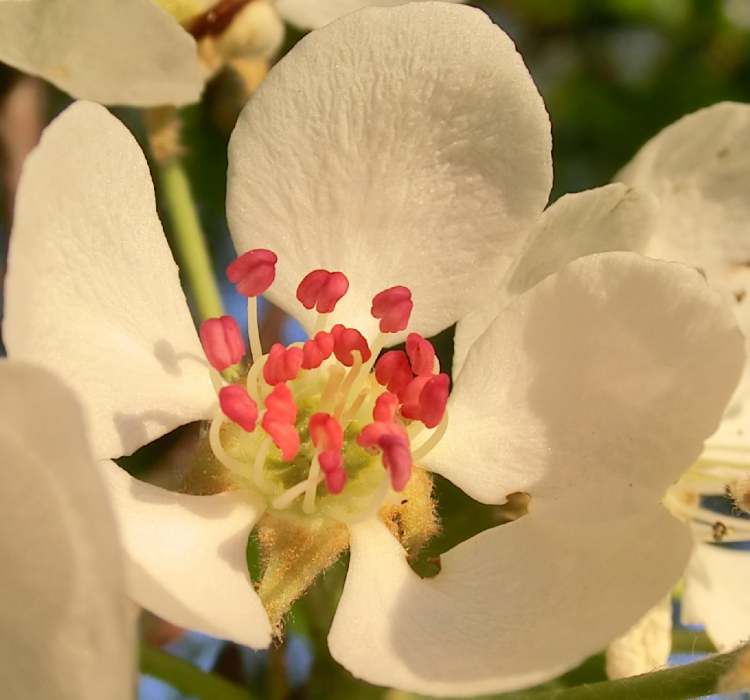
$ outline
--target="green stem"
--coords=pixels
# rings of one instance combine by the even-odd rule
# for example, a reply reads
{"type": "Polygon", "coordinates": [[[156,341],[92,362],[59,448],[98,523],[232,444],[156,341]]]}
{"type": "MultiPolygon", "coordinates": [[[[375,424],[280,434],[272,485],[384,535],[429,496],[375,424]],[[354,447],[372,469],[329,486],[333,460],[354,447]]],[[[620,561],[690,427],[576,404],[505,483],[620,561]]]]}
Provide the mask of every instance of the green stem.
{"type": "Polygon", "coordinates": [[[223,315],[223,305],[214,274],[206,241],[193,200],[189,181],[183,166],[178,157],[156,165],[159,183],[172,225],[173,241],[180,260],[181,269],[185,274],[201,320],[223,315]]]}
{"type": "Polygon", "coordinates": [[[630,700],[634,698],[659,698],[659,700],[683,700],[713,693],[721,676],[731,668],[740,650],[721,654],[717,654],[697,662],[633,677],[563,688],[531,690],[504,694],[495,696],[496,700],[630,700]]]}
{"type": "Polygon", "coordinates": [[[187,661],[176,657],[158,648],[142,643],[140,647],[140,664],[141,672],[165,682],[186,695],[204,700],[251,700],[251,695],[249,691],[211,672],[204,672],[187,661]]]}

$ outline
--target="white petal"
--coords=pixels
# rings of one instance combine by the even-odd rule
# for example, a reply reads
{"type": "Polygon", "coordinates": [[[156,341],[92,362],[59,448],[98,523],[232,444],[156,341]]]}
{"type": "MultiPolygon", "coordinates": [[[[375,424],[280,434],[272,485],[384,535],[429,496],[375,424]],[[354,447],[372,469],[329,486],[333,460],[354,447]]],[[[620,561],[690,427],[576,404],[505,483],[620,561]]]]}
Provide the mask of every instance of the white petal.
{"type": "MultiPolygon", "coordinates": [[[[684,262],[702,269],[713,287],[719,290],[735,310],[741,329],[750,339],[750,201],[747,184],[750,179],[750,152],[746,147],[750,134],[750,105],[726,102],[718,104],[685,117],[666,128],[646,144],[616,179],[651,191],[659,200],[659,218],[646,253],[653,257],[684,262]]],[[[750,413],[750,388],[750,373],[746,373],[728,412],[746,423],[750,413]]]]}
{"type": "Polygon", "coordinates": [[[125,591],[125,579],[115,522],[109,509],[106,493],[85,440],[81,410],[71,393],[46,371],[21,363],[1,361],[0,374],[3,401],[0,405],[0,508],[3,524],[0,539],[0,559],[3,563],[0,615],[3,696],[10,698],[48,698],[56,700],[96,700],[103,698],[126,700],[132,697],[134,670],[134,630],[125,591]]]}
{"type": "Polygon", "coordinates": [[[175,20],[149,0],[33,0],[29,2],[5,3],[0,10],[0,60],[26,72],[43,77],[73,96],[103,103],[142,106],[192,103],[199,99],[204,84],[195,42],[175,20]]]}
{"type": "Polygon", "coordinates": [[[153,188],[145,158],[128,130],[103,108],[89,103],[76,103],[55,120],[25,164],[18,192],[5,288],[6,308],[3,330],[8,353],[13,358],[30,360],[59,374],[78,392],[85,407],[95,455],[100,458],[126,454],[177,426],[208,415],[214,397],[195,330],[179,282],[178,273],[156,213],[153,188]]]}
{"type": "Polygon", "coordinates": [[[372,295],[397,283],[412,288],[415,305],[411,327],[429,335],[447,326],[469,311],[494,285],[491,278],[505,268],[516,252],[523,231],[544,207],[551,183],[550,126],[541,98],[511,40],[479,10],[441,3],[415,3],[395,8],[372,8],[350,15],[304,38],[273,70],[241,115],[230,144],[228,206],[229,225],[239,253],[255,247],[269,247],[279,254],[278,277],[268,296],[288,311],[300,315],[294,292],[304,275],[316,267],[344,271],[352,285],[335,314],[341,321],[370,331],[375,325],[369,314],[372,295]]]}
{"type": "Polygon", "coordinates": [[[750,551],[733,549],[707,544],[698,544],[695,548],[685,575],[685,588],[683,598],[683,618],[693,624],[703,624],[708,635],[720,651],[729,650],[750,639],[750,551]]]}
{"type": "Polygon", "coordinates": [[[656,200],[652,195],[618,183],[563,196],[547,209],[530,232],[523,252],[510,274],[495,294],[488,296],[487,301],[459,322],[456,329],[453,376],[457,377],[471,345],[479,338],[495,317],[509,302],[512,297],[523,292],[577,258],[596,253],[615,251],[641,251],[648,239],[656,214],[656,200]]]}
{"type": "Polygon", "coordinates": [[[564,671],[603,647],[614,636],[622,632],[669,590],[687,561],[691,544],[688,530],[658,506],[604,526],[578,528],[577,524],[539,518],[533,512],[519,521],[483,532],[442,556],[442,569],[436,578],[422,580],[408,567],[404,551],[381,522],[374,520],[352,528],[350,569],[329,637],[332,656],[356,676],[370,682],[433,695],[465,695],[507,690],[539,683],[564,671]]]}
{"type": "Polygon", "coordinates": [[[634,625],[624,634],[610,643],[606,651],[606,670],[609,678],[623,678],[647,673],[666,666],[671,651],[672,619],[672,611],[671,596],[665,596],[657,605],[652,608],[634,625]]]}
{"type": "MultiPolygon", "coordinates": [[[[276,0],[276,6],[278,11],[284,19],[302,29],[317,29],[344,15],[363,8],[374,6],[388,7],[404,4],[404,0],[316,0],[312,2],[308,0],[276,0]]],[[[443,0],[449,2],[465,2],[465,0],[443,0]]]]}
{"type": "Polygon", "coordinates": [[[194,629],[256,648],[268,647],[271,637],[271,625],[250,578],[247,566],[246,553],[248,537],[263,510],[246,500],[238,491],[208,496],[195,496],[171,492],[134,479],[112,462],[106,461],[100,465],[111,492],[129,562],[129,582],[131,595],[141,605],[176,625],[194,629]]]}
{"type": "Polygon", "coordinates": [[[621,517],[661,498],[665,490],[699,455],[704,439],[714,431],[744,363],[743,341],[730,312],[697,272],[682,265],[653,261],[631,253],[606,253],[578,259],[513,301],[473,347],[450,396],[448,432],[424,464],[447,477],[480,502],[501,503],[510,492],[523,491],[531,494],[531,510],[581,511],[580,517],[595,521],[621,517]]]}

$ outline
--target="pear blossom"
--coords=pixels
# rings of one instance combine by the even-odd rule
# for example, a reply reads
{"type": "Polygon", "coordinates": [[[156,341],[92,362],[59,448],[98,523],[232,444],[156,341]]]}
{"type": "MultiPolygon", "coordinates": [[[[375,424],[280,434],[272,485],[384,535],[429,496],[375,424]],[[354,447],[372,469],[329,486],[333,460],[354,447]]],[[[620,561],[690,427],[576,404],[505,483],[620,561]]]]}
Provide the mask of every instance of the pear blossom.
{"type": "Polygon", "coordinates": [[[81,407],[67,388],[47,371],[24,363],[2,360],[0,364],[0,383],[3,399],[0,426],[0,453],[2,460],[0,497],[3,519],[0,553],[4,566],[0,612],[3,695],[10,698],[43,698],[51,700],[126,700],[132,696],[134,681],[134,615],[125,590],[125,579],[115,521],[109,507],[108,496],[87,446],[81,407]]]}
{"type": "MultiPolygon", "coordinates": [[[[750,134],[750,105],[722,103],[683,118],[653,138],[617,176],[618,184],[561,198],[545,212],[530,234],[527,251],[511,274],[504,276],[496,301],[462,319],[457,328],[454,373],[460,372],[468,347],[483,333],[508,296],[553,272],[578,255],[609,250],[634,250],[655,258],[682,262],[699,269],[732,309],[746,337],[750,336],[750,312],[745,298],[750,277],[750,245],[747,235],[749,216],[746,189],[750,160],[745,144],[750,134]],[[564,246],[560,231],[573,223],[577,225],[576,241],[564,246]],[[585,205],[598,194],[599,208],[585,205]]],[[[717,647],[726,651],[750,636],[750,613],[741,597],[728,595],[730,588],[750,585],[750,555],[717,546],[713,543],[750,541],[750,522],[739,512],[725,516],[702,506],[701,497],[731,493],[750,476],[750,441],[748,405],[750,374],[746,369],[716,433],[710,437],[699,460],[670,491],[664,504],[690,527],[697,545],[685,576],[684,621],[704,624],[717,647]],[[708,571],[709,562],[717,570],[708,571]]],[[[667,660],[669,629],[663,629],[664,642],[656,645],[662,650],[662,665],[667,660]]],[[[631,641],[646,627],[636,625],[631,641]]]]}
{"type": "MultiPolygon", "coordinates": [[[[652,257],[681,261],[699,268],[732,310],[746,338],[750,338],[750,250],[750,208],[746,185],[750,176],[750,152],[746,146],[750,133],[750,105],[724,102],[679,119],[648,142],[616,177],[623,182],[645,189],[658,197],[658,217],[643,250],[652,257]]],[[[750,602],[743,592],[750,584],[750,552],[725,547],[715,543],[750,542],[750,521],[744,499],[750,479],[750,372],[746,369],[717,431],[708,440],[702,456],[671,492],[672,509],[688,523],[696,539],[695,551],[686,571],[682,613],[684,621],[703,625],[719,650],[731,649],[750,637],[750,602]],[[727,516],[705,507],[702,497],[726,495],[732,499],[735,512],[727,516]]]]}
{"type": "Polygon", "coordinates": [[[84,401],[94,451],[113,499],[128,557],[130,592],[137,602],[173,622],[255,647],[267,646],[291,600],[348,547],[350,568],[327,642],[334,659],[365,681],[435,695],[469,695],[530,685],[557,675],[602,647],[664,596],[687,563],[692,544],[688,531],[661,505],[665,492],[698,455],[716,426],[743,368],[743,343],[732,314],[694,269],[618,251],[582,257],[599,221],[615,221],[626,239],[630,223],[653,216],[653,200],[618,184],[570,198],[548,210],[545,221],[560,216],[555,245],[566,263],[551,269],[541,250],[535,267],[520,267],[521,252],[532,250],[552,181],[550,124],[540,96],[511,40],[480,11],[436,2],[355,12],[307,36],[276,66],[241,115],[230,142],[227,210],[238,259],[227,272],[248,301],[249,353],[243,360],[232,324],[219,318],[198,340],[158,218],[147,163],[129,132],[100,106],[76,103],[49,126],[22,174],[9,255],[4,335],[11,357],[27,358],[66,376],[84,401]],[[226,476],[228,489],[210,496],[175,493],[138,481],[112,462],[182,424],[207,420],[207,445],[226,476]],[[441,556],[441,573],[423,580],[407,563],[413,546],[435,531],[429,472],[443,475],[480,502],[498,504],[527,493],[528,514],[513,522],[483,532],[441,556]],[[466,347],[452,386],[426,338],[496,300],[499,276],[513,272],[519,282],[481,335],[466,347]],[[262,293],[304,323],[309,341],[263,354],[257,328],[256,296],[262,293]],[[248,538],[255,528],[270,553],[256,591],[245,560],[248,538]],[[277,534],[299,552],[292,594],[280,601],[274,590],[291,568],[277,534]],[[421,525],[412,533],[398,527],[400,508],[421,508],[421,525]],[[383,351],[406,339],[403,356],[383,351]]]}
{"type": "Polygon", "coordinates": [[[244,57],[270,59],[276,55],[284,39],[284,21],[288,21],[302,29],[318,28],[342,15],[369,5],[397,5],[404,0],[226,0],[24,0],[0,3],[0,61],[47,80],[74,97],[109,104],[146,107],[170,104],[178,106],[198,102],[206,80],[223,65],[244,57]]]}

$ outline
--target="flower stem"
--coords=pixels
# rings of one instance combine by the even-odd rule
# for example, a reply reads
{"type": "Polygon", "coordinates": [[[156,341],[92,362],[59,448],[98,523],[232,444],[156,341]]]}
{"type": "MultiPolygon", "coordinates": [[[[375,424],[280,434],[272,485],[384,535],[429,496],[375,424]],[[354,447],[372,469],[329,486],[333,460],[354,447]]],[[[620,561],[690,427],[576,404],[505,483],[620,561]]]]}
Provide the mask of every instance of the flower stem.
{"type": "Polygon", "coordinates": [[[223,315],[223,305],[214,274],[205,235],[202,229],[192,194],[189,180],[182,163],[181,122],[179,112],[173,107],[144,109],[143,116],[159,188],[170,219],[173,243],[180,265],[192,294],[200,320],[223,315]]]}
{"type": "Polygon", "coordinates": [[[732,666],[737,656],[744,648],[722,654],[717,654],[696,662],[633,677],[581,685],[565,688],[541,688],[493,696],[498,700],[631,700],[635,698],[658,698],[662,700],[683,700],[713,693],[719,680],[732,666]]]}
{"type": "Polygon", "coordinates": [[[204,672],[187,661],[174,656],[156,647],[142,643],[140,647],[140,664],[141,672],[165,682],[185,695],[203,700],[251,700],[252,696],[249,691],[211,672],[204,672]]]}
{"type": "Polygon", "coordinates": [[[157,163],[156,167],[160,186],[172,225],[173,241],[189,286],[196,304],[197,312],[201,320],[223,315],[223,307],[221,298],[212,267],[206,241],[193,200],[187,175],[181,162],[177,157],[164,163],[157,163]]]}

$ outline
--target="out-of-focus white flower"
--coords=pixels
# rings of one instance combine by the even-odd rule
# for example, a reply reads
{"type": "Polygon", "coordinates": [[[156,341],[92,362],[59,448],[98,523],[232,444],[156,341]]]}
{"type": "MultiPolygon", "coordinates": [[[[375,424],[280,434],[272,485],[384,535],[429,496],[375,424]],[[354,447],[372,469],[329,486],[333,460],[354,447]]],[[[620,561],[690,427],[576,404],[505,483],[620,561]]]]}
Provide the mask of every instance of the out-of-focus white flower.
{"type": "Polygon", "coordinates": [[[106,104],[142,106],[183,105],[198,101],[206,79],[226,62],[246,56],[264,59],[273,57],[283,43],[285,19],[303,29],[318,28],[344,14],[371,5],[397,5],[404,0],[243,0],[44,0],[27,0],[22,2],[0,2],[0,60],[28,73],[42,77],[73,96],[106,104]]]}
{"type": "MultiPolygon", "coordinates": [[[[333,656],[357,676],[374,683],[440,695],[474,694],[532,684],[559,674],[621,633],[667,592],[686,564],[692,543],[687,530],[660,504],[665,491],[700,453],[704,438],[712,433],[741,372],[744,346],[730,313],[694,270],[625,253],[595,255],[564,264],[589,251],[595,229],[602,221],[627,240],[628,222],[649,219],[650,200],[617,185],[561,200],[537,225],[551,186],[550,129],[543,103],[511,41],[478,10],[436,3],[361,11],[308,36],[278,64],[241,116],[230,145],[228,216],[240,259],[230,273],[250,297],[269,287],[268,296],[312,330],[331,329],[317,347],[277,349],[257,360],[242,382],[227,387],[218,372],[238,362],[245,349],[229,319],[215,320],[201,333],[213,368],[208,372],[156,213],[147,164],[132,138],[114,118],[93,104],[76,104],[49,128],[23,173],[10,252],[4,331],[9,352],[65,374],[85,401],[94,447],[114,497],[131,565],[131,590],[136,600],[173,622],[254,646],[268,645],[273,628],[247,573],[246,542],[256,523],[284,521],[291,549],[305,545],[320,569],[348,543],[351,553],[348,577],[328,640],[333,656]],[[500,504],[513,492],[530,495],[527,516],[484,532],[443,555],[438,576],[421,580],[407,564],[404,534],[385,516],[424,473],[414,465],[443,475],[480,502],[500,504]],[[173,493],[136,481],[111,462],[184,423],[208,419],[213,456],[228,469],[234,489],[208,497],[173,493]],[[368,374],[380,346],[400,340],[406,325],[426,337],[493,300],[499,275],[512,271],[515,287],[481,337],[467,347],[444,415],[447,384],[419,336],[377,377],[368,374]],[[552,236],[560,256],[551,262],[541,247],[534,266],[518,267],[519,254],[538,245],[537,235],[552,236]],[[302,313],[298,302],[341,297],[331,315],[302,313]],[[326,527],[344,542],[321,552],[326,527]]],[[[430,512],[429,486],[413,496],[430,512]]]]}
{"type": "Polygon", "coordinates": [[[132,697],[135,665],[132,605],[127,598],[118,537],[107,494],[87,444],[80,407],[70,391],[45,370],[27,364],[1,360],[0,381],[3,400],[0,409],[0,507],[3,519],[0,553],[4,568],[0,613],[0,672],[4,697],[61,700],[127,699],[132,697]]]}
{"type": "MultiPolygon", "coordinates": [[[[658,218],[644,249],[649,256],[685,262],[699,269],[732,309],[747,340],[750,336],[750,198],[747,187],[750,180],[750,105],[726,102],[699,111],[675,122],[650,140],[616,179],[651,192],[658,198],[658,218]]],[[[698,544],[685,575],[683,613],[684,621],[703,625],[718,648],[725,651],[750,638],[750,598],[746,592],[750,587],[750,552],[705,543],[750,542],[750,521],[743,512],[750,475],[750,370],[746,369],[718,430],[708,441],[701,457],[670,494],[668,505],[689,524],[698,544]],[[720,513],[706,506],[703,497],[726,495],[733,499],[735,513],[720,513]]]]}
{"type": "Polygon", "coordinates": [[[671,651],[672,613],[671,596],[666,596],[623,635],[608,645],[606,652],[606,671],[609,678],[620,678],[643,674],[665,666],[671,651]]]}

